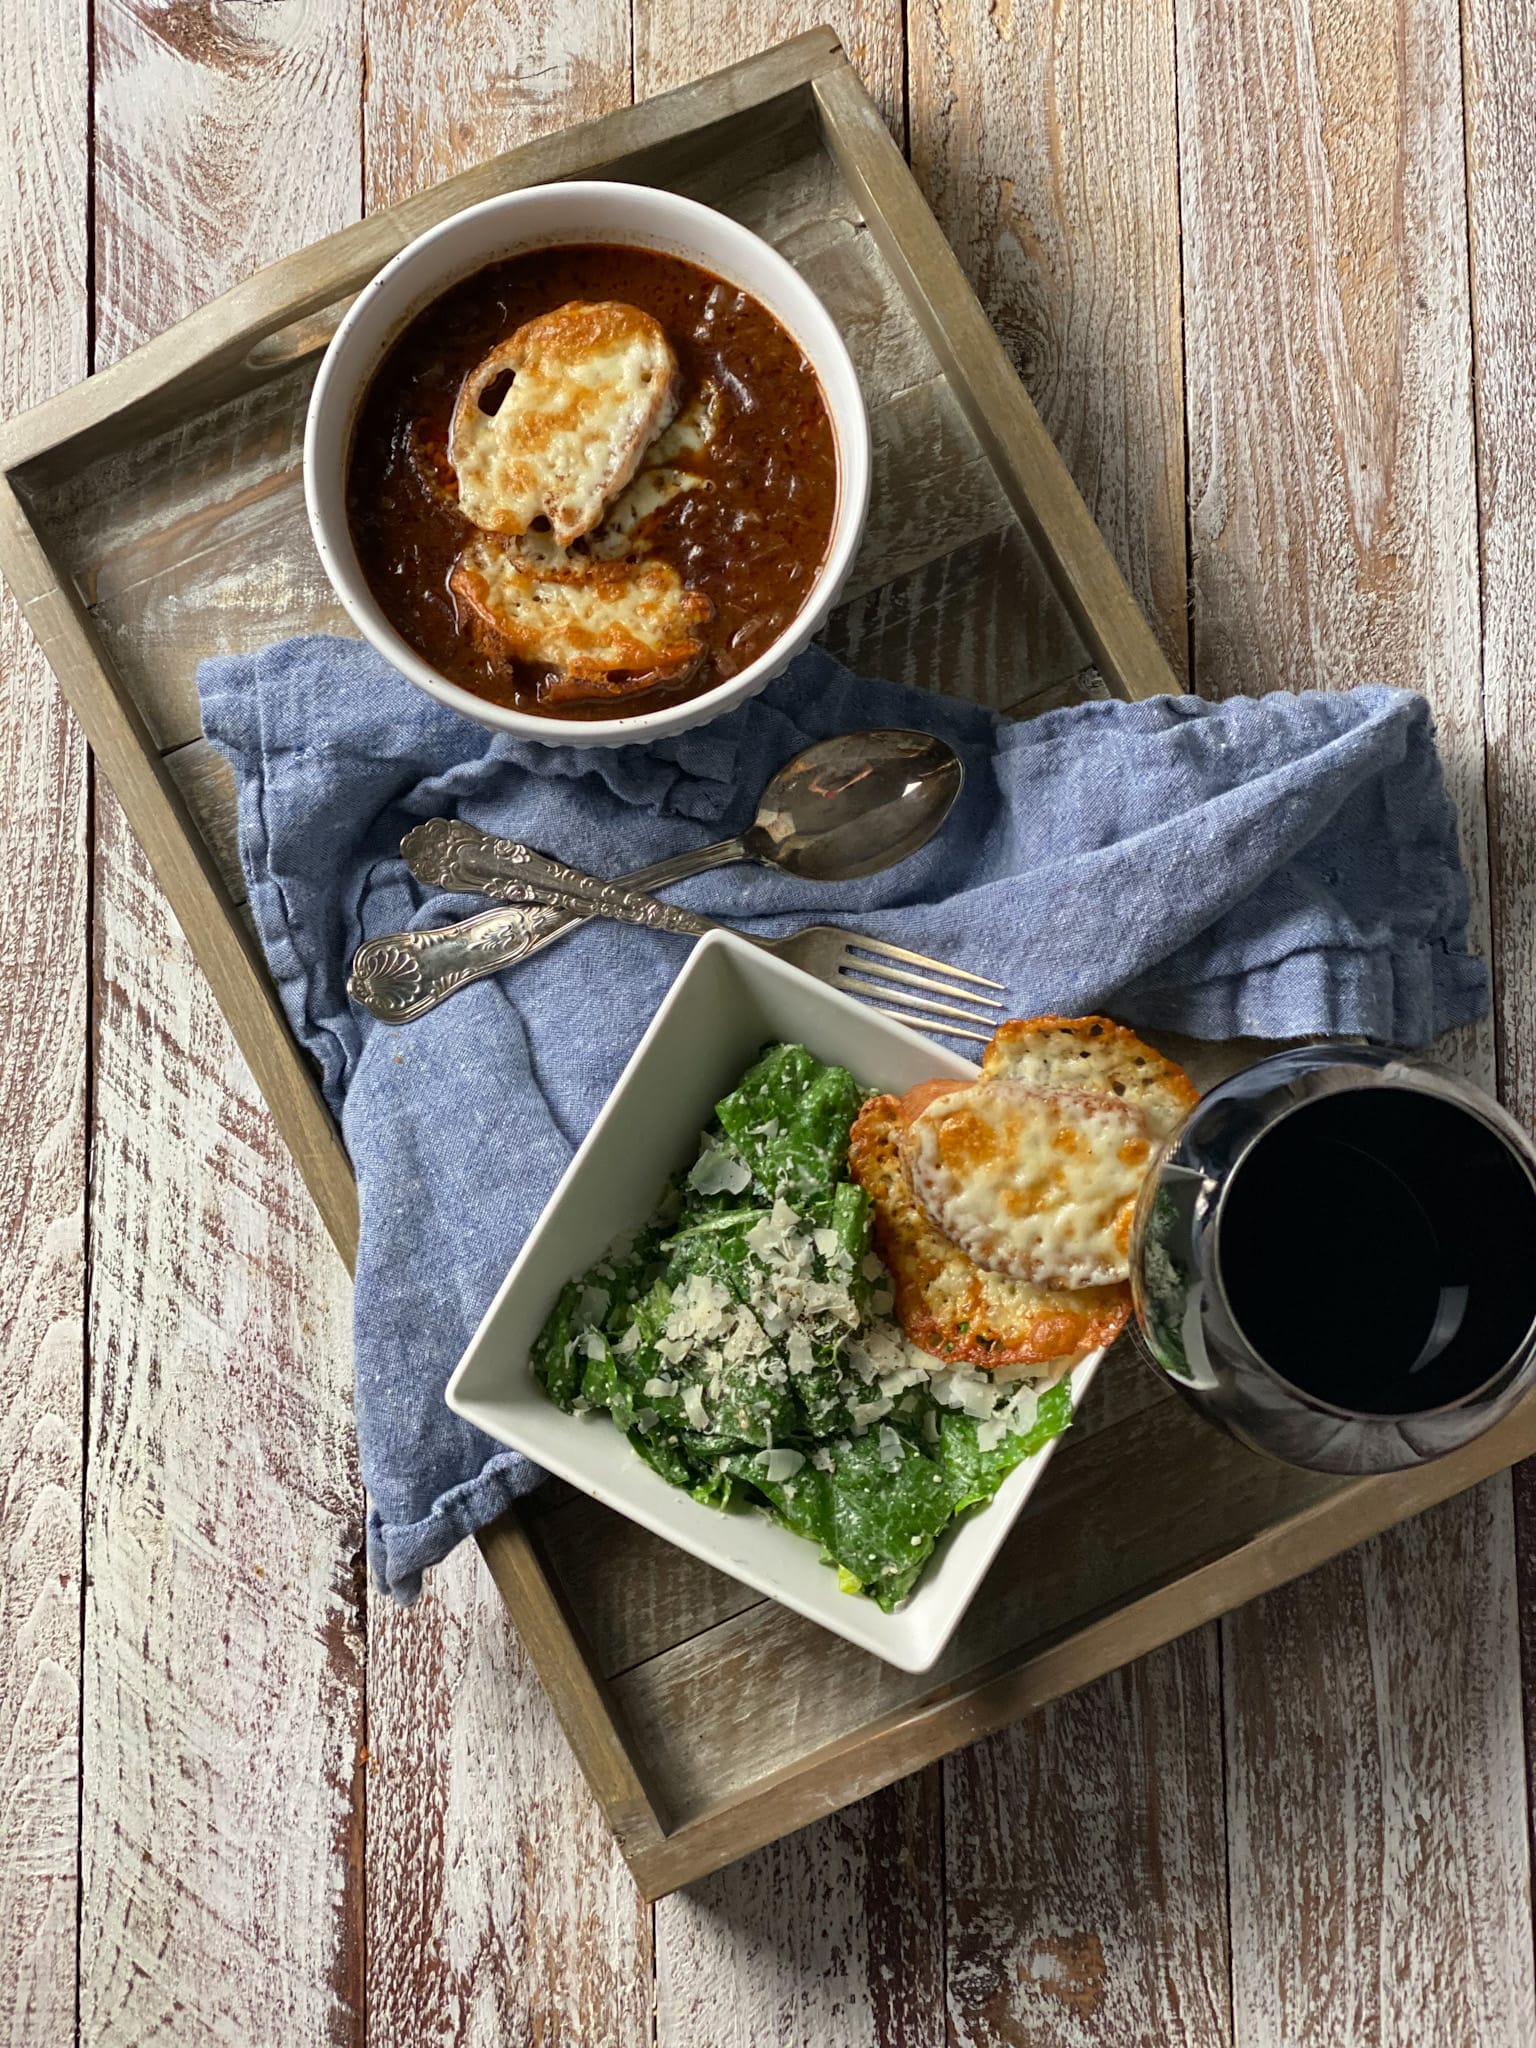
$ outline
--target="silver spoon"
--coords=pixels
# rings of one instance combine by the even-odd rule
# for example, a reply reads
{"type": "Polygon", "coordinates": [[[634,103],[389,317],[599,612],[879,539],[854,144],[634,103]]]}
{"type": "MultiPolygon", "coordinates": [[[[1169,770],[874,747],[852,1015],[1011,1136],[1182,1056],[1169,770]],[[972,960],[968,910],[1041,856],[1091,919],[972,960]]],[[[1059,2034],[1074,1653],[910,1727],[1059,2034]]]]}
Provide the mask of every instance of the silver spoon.
{"type": "MultiPolygon", "coordinates": [[[[653,864],[620,878],[633,888],[654,890],[721,865],[748,860],[781,867],[801,878],[828,882],[863,877],[890,867],[919,849],[939,829],[960,792],[964,769],[952,746],[930,734],[900,729],[875,729],[836,736],[815,744],[784,765],[767,785],[752,823],[742,835],[653,864]]],[[[510,904],[446,927],[394,934],[366,941],[355,954],[347,989],[353,1000],[386,1023],[403,1023],[430,1010],[460,987],[520,961],[588,919],[573,909],[510,904]]],[[[453,887],[471,891],[506,877],[489,860],[475,866],[456,852],[453,887]]],[[[413,844],[424,854],[441,839],[447,821],[431,820],[413,830],[401,844],[408,861],[413,844]]]]}

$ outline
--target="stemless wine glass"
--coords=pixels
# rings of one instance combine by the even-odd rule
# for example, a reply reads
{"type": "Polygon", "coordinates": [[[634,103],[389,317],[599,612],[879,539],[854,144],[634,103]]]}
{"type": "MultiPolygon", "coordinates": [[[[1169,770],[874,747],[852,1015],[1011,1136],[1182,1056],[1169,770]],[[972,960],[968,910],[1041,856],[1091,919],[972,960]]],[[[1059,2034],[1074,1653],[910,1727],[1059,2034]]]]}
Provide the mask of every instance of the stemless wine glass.
{"type": "Polygon", "coordinates": [[[1448,1070],[1402,1051],[1322,1045],[1275,1054],[1223,1082],[1203,1098],[1171,1139],[1142,1190],[1133,1231],[1131,1269],[1139,1332],[1153,1365],[1204,1414],[1252,1447],[1294,1464],[1328,1472],[1373,1473],[1406,1468],[1458,1448],[1502,1419],[1536,1380],[1536,1147],[1498,1104],[1448,1070]]]}

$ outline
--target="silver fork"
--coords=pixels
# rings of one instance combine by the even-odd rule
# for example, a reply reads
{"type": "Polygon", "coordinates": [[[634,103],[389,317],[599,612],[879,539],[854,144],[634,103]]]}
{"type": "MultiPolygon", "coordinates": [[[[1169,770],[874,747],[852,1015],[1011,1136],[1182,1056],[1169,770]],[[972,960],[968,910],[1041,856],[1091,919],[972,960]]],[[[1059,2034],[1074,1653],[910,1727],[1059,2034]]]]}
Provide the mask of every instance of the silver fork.
{"type": "MultiPolygon", "coordinates": [[[[599,880],[512,841],[491,838],[464,826],[435,822],[408,835],[401,848],[414,875],[430,885],[485,894],[522,911],[529,928],[506,932],[507,912],[491,912],[437,932],[402,933],[366,942],[355,957],[348,991],[383,1021],[402,1022],[432,1007],[454,988],[510,962],[499,954],[522,959],[587,916],[602,915],[691,938],[729,926],[644,894],[631,885],[640,875],[617,882],[599,880]]],[[[841,928],[818,924],[773,941],[740,931],[737,935],[833,985],[878,1004],[909,1011],[932,1032],[986,1043],[992,1032],[964,1028],[978,1023],[994,1027],[1001,1004],[978,991],[1004,986],[911,950],[841,928]]]]}

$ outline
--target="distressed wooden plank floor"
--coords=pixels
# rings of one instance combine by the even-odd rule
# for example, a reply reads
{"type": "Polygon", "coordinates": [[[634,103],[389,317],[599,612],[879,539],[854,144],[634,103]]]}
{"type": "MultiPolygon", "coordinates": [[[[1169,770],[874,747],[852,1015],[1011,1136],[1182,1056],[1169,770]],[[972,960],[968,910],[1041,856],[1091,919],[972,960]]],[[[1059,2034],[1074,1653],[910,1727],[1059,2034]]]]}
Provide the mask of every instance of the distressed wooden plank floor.
{"type": "MultiPolygon", "coordinates": [[[[0,1318],[0,2042],[31,2044],[545,2043],[547,2048],[966,2048],[1535,2043],[1527,1751],[1536,1727],[1536,1477],[1508,1475],[1006,1732],[659,1905],[641,1909],[476,1559],[461,1553],[407,1616],[362,1591],[359,1489],[349,1434],[345,1283],[199,977],[10,607],[0,617],[0,1184],[6,1227],[0,1318]]],[[[0,192],[0,352],[8,410],[69,384],[264,260],[515,141],[678,82],[828,17],[865,75],[1178,670],[1205,693],[1390,679],[1430,693],[1459,799],[1478,935],[1495,968],[1498,1017],[1458,1057],[1533,1120],[1536,683],[1529,658],[1536,503],[1536,84],[1525,0],[1103,0],[716,0],[10,0],[0,15],[6,162],[0,192]]]]}

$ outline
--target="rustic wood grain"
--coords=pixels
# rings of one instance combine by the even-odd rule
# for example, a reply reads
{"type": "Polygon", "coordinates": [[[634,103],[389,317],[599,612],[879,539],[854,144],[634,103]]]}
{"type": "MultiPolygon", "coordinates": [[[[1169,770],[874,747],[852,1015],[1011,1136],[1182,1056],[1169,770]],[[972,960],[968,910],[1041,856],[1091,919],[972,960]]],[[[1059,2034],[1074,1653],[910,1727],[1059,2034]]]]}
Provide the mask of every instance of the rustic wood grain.
{"type": "Polygon", "coordinates": [[[1090,8],[1036,8],[1005,0],[912,0],[909,10],[912,163],[921,185],[1180,680],[1187,679],[1187,637],[1179,221],[1172,0],[1119,0],[1090,8]]]}
{"type": "MultiPolygon", "coordinates": [[[[1472,883],[1474,942],[1487,947],[1489,922],[1462,134],[1457,8],[1433,0],[1284,15],[1208,0],[1186,0],[1178,9],[1196,683],[1206,693],[1385,681],[1425,689],[1435,710],[1472,883]]],[[[1508,1481],[1504,1478],[1237,1615],[1224,1629],[1233,1881],[1233,2000],[1237,2042],[1527,2038],[1532,2001],[1522,1760],[1513,1723],[1518,1681],[1508,1481]]],[[[1465,1072],[1492,1080],[1492,1030],[1483,1026],[1448,1050],[1465,1072]]]]}
{"type": "MultiPolygon", "coordinates": [[[[1536,705],[1531,688],[1529,652],[1536,630],[1536,233],[1529,198],[1536,167],[1536,74],[1525,59],[1536,22],[1528,5],[1504,7],[1471,0],[1464,10],[1464,86],[1480,508],[1483,694],[1487,737],[1493,956],[1500,997],[1498,1046],[1500,1095],[1527,1128],[1536,1127],[1536,977],[1530,942],[1536,908],[1536,705]]],[[[1536,1851],[1536,1463],[1528,1462],[1513,1473],[1514,1505],[1532,1845],[1536,1851]]]]}
{"type": "Polygon", "coordinates": [[[625,0],[395,0],[363,0],[368,62],[364,114],[366,209],[373,211],[536,136],[610,111],[630,100],[630,22],[625,0]]]}
{"type": "Polygon", "coordinates": [[[1489,1484],[1383,1536],[1234,1616],[1225,1685],[1231,1730],[1230,1790],[1233,1986],[1237,2041],[1528,2043],[1536,2037],[1518,1660],[1513,1650],[1513,1548],[1508,1486],[1489,1484]]]}
{"type": "Polygon", "coordinates": [[[934,1769],[905,1780],[875,1798],[821,1821],[657,1906],[656,2040],[659,2048],[868,2048],[944,2048],[942,1867],[931,1850],[939,1835],[939,1774],[934,1769]]]}
{"type": "Polygon", "coordinates": [[[903,8],[899,0],[730,0],[723,6],[712,0],[633,0],[635,93],[639,99],[668,89],[822,23],[831,27],[898,140],[904,137],[905,107],[903,8]]]}
{"type": "MultiPolygon", "coordinates": [[[[481,1559],[468,1545],[431,1576],[421,1601],[406,1615],[375,1596],[371,1606],[369,1693],[368,2011],[370,2048],[524,2041],[636,2048],[651,2041],[651,1925],[618,1849],[601,1818],[481,1559]]],[[[459,0],[451,7],[370,0],[365,16],[370,86],[365,112],[366,200],[373,207],[568,120],[609,110],[630,97],[628,15],[619,0],[588,6],[512,6],[500,0],[459,0]]]]}
{"type": "MultiPolygon", "coordinates": [[[[1466,239],[1456,6],[1445,0],[1283,14],[1232,0],[1180,0],[1179,49],[1196,684],[1205,695],[1388,682],[1429,696],[1460,817],[1473,903],[1473,943],[1487,945],[1488,902],[1466,239]]],[[[1475,1032],[1459,1053],[1468,1071],[1492,1076],[1492,1025],[1475,1032]]]]}
{"type": "MultiPolygon", "coordinates": [[[[361,1526],[348,1393],[347,1286],[317,1217],[112,800],[102,799],[98,826],[91,1403],[81,1993],[83,2035],[90,2041],[362,2040],[359,1751],[362,1735],[361,1526]]],[[[263,259],[345,220],[357,204],[360,45],[349,10],[295,5],[213,10],[105,5],[97,10],[97,270],[103,350],[127,348],[263,259]]]]}
{"type": "MultiPolygon", "coordinates": [[[[812,88],[832,152],[854,194],[871,235],[910,296],[920,323],[977,439],[997,466],[1012,503],[1047,575],[1053,610],[1064,609],[1096,665],[1117,694],[1135,700],[1178,691],[1177,681],[1038,414],[1023,391],[1001,343],[965,278],[961,265],[930,210],[917,204],[912,174],[850,69],[819,75],[812,88]]],[[[1019,657],[1027,665],[1027,643],[1019,657]]]]}
{"type": "Polygon", "coordinates": [[[488,1575],[471,1545],[436,1570],[418,1607],[406,1613],[378,1595],[370,1603],[368,1942],[369,2048],[418,2048],[419,2043],[540,2043],[642,2048],[651,2041],[651,1920],[590,1796],[488,1575]]]}
{"type": "MultiPolygon", "coordinates": [[[[929,0],[911,8],[913,167],[1180,679],[1187,675],[1184,449],[1173,19],[1171,3],[1059,11],[929,0]]],[[[1228,2021],[1221,1726],[1214,1631],[1205,1630],[945,1763],[949,2010],[957,2043],[1090,2042],[1136,2038],[1225,2043],[1228,2021]]]]}
{"type": "Polygon", "coordinates": [[[1021,2042],[1090,2048],[1102,2043],[1227,2044],[1230,2040],[1219,1662],[1215,1628],[1208,1627],[945,1762],[947,1861],[947,2006],[955,2048],[1010,2048],[1021,2042]]]}
{"type": "MultiPolygon", "coordinates": [[[[75,2031],[84,1335],[87,993],[89,977],[87,771],[84,746],[9,592],[0,597],[0,879],[0,1218],[0,1757],[0,2041],[67,2041],[75,2031]]],[[[6,176],[0,187],[0,383],[11,405],[40,400],[80,378],[88,367],[86,310],[87,46],[83,8],[63,14],[34,1],[0,11],[0,77],[18,82],[6,176]]]]}

